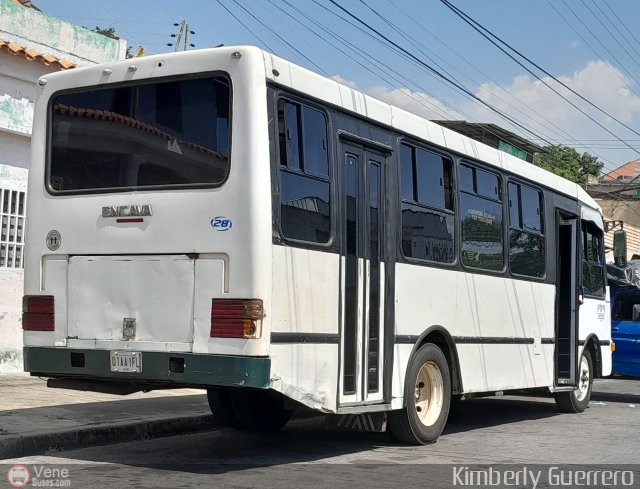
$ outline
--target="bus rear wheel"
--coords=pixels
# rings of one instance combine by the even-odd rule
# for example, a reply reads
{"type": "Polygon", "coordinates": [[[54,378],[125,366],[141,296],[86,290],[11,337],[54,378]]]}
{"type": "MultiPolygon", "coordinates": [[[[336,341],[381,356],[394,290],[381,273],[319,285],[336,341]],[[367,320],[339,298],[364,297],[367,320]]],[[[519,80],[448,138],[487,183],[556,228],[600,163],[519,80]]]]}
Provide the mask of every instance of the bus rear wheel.
{"type": "Polygon", "coordinates": [[[557,392],[554,395],[558,408],[561,412],[572,413],[579,413],[584,411],[588,405],[591,397],[594,374],[594,370],[593,363],[590,351],[585,345],[579,366],[578,375],[578,385],[576,389],[570,392],[557,392]]]}
{"type": "Polygon", "coordinates": [[[449,368],[445,356],[438,346],[431,344],[426,344],[419,348],[410,361],[405,380],[405,405],[404,409],[388,412],[388,425],[391,432],[397,440],[405,443],[417,445],[432,443],[436,441],[445,427],[449,411],[451,399],[451,382],[449,368]]]}
{"type": "Polygon", "coordinates": [[[207,391],[207,400],[214,419],[216,423],[223,427],[238,428],[239,424],[238,420],[234,414],[231,402],[231,393],[229,389],[219,388],[209,388],[207,391]]]}
{"type": "Polygon", "coordinates": [[[275,391],[240,388],[231,391],[231,405],[234,415],[238,422],[238,427],[245,430],[256,431],[276,431],[280,429],[289,421],[295,410],[286,408],[284,404],[284,397],[275,391]]]}

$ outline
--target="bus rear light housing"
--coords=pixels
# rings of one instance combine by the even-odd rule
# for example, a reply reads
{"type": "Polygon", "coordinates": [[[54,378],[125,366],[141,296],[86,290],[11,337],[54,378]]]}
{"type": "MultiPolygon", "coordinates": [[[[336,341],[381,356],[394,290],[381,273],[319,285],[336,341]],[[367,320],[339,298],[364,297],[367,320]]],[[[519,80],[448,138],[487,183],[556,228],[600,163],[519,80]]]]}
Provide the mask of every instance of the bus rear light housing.
{"type": "Polygon", "coordinates": [[[211,316],[211,326],[210,337],[235,338],[254,339],[260,337],[260,322],[264,316],[262,299],[212,299],[211,316]]]}
{"type": "Polygon", "coordinates": [[[55,327],[54,306],[54,296],[23,296],[22,329],[26,331],[54,331],[55,327]]]}

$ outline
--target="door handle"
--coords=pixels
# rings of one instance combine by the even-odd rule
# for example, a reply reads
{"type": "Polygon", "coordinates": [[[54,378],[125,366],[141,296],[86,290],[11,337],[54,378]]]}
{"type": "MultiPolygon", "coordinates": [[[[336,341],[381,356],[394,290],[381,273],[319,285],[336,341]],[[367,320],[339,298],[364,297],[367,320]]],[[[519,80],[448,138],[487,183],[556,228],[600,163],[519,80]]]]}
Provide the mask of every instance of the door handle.
{"type": "Polygon", "coordinates": [[[620,329],[617,327],[612,327],[612,329],[611,327],[612,331],[617,331],[620,329]]]}
{"type": "Polygon", "coordinates": [[[578,292],[578,304],[581,305],[584,303],[584,290],[582,286],[580,286],[578,292]]]}

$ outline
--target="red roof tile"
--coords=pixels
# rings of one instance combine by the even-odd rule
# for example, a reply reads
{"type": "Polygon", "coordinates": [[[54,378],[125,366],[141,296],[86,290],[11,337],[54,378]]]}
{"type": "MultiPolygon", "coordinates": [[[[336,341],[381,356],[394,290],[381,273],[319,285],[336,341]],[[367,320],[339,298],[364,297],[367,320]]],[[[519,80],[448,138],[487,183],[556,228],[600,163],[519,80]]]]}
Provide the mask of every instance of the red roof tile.
{"type": "Polygon", "coordinates": [[[604,175],[601,179],[601,181],[607,181],[623,179],[634,178],[640,174],[640,159],[636,159],[626,163],[604,175]]]}
{"type": "Polygon", "coordinates": [[[14,3],[19,4],[25,7],[33,9],[37,11],[41,11],[40,9],[29,0],[12,0],[13,2],[14,3]]]}
{"type": "Polygon", "coordinates": [[[20,56],[30,61],[38,61],[47,66],[56,66],[62,70],[73,68],[77,65],[71,61],[66,59],[60,59],[50,54],[43,54],[36,50],[29,48],[25,48],[15,43],[11,43],[0,39],[0,52],[7,52],[13,55],[20,56]]]}

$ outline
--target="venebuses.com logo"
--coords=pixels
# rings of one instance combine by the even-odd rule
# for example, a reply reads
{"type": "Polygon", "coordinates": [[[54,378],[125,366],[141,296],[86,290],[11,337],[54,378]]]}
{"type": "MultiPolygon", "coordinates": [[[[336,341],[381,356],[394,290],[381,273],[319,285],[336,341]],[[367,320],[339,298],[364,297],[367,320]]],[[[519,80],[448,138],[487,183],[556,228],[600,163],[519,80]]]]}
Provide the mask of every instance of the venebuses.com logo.
{"type": "Polygon", "coordinates": [[[69,476],[69,468],[54,467],[42,465],[34,465],[28,468],[26,465],[14,464],[9,467],[6,474],[6,479],[10,486],[14,488],[37,487],[51,487],[62,488],[71,487],[71,482],[69,476]]]}
{"type": "Polygon", "coordinates": [[[10,486],[14,488],[20,488],[27,487],[31,479],[31,474],[29,470],[26,466],[17,464],[10,467],[7,472],[7,480],[10,486]]]}

